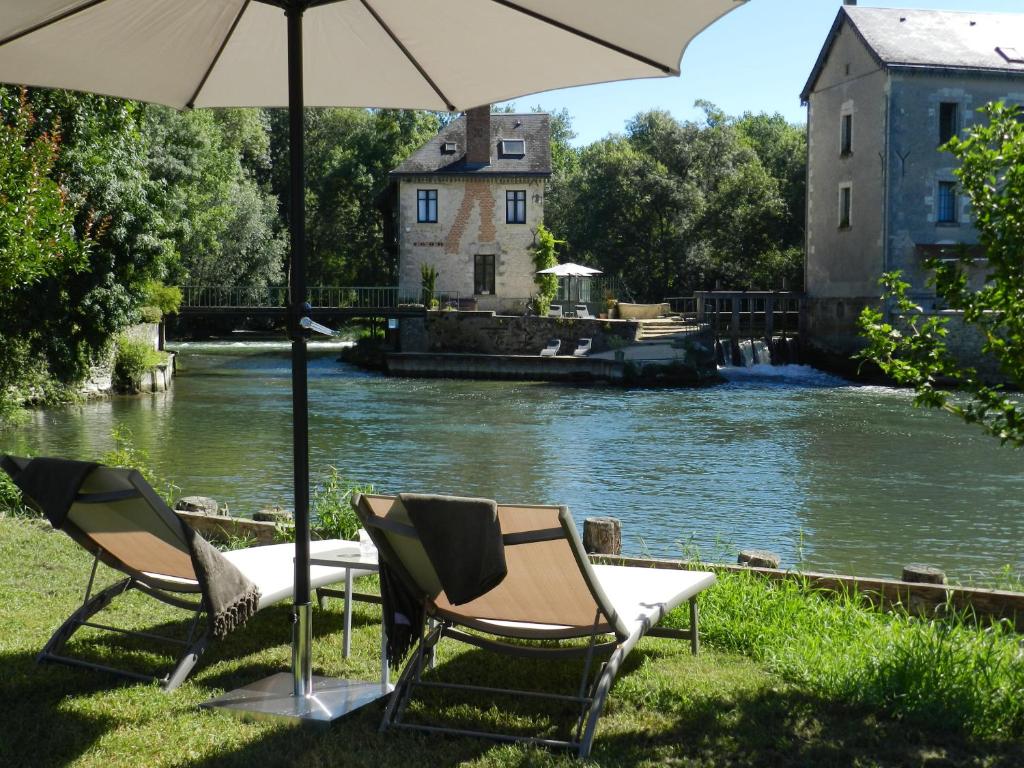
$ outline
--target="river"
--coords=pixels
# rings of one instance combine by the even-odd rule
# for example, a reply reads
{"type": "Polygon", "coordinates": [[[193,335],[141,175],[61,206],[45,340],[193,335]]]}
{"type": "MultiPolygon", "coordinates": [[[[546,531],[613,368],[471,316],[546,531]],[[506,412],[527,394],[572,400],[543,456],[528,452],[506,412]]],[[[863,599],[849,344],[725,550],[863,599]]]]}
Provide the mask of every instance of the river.
{"type": "MultiPolygon", "coordinates": [[[[612,515],[622,520],[624,552],[669,557],[698,554],[706,560],[734,560],[739,548],[756,547],[778,551],[785,565],[865,575],[896,576],[908,561],[942,566],[957,581],[989,582],[1007,565],[1015,574],[1024,570],[1024,455],[943,413],[913,410],[909,392],[855,385],[802,366],[729,371],[728,384],[704,389],[637,390],[538,383],[395,379],[363,372],[336,361],[337,348],[314,345],[310,363],[310,451],[314,484],[333,465],[347,477],[387,491],[421,491],[479,495],[508,502],[567,503],[579,523],[588,515],[612,515]]],[[[184,494],[208,495],[228,504],[234,514],[249,514],[263,507],[291,504],[290,378],[287,345],[274,343],[179,344],[178,374],[172,391],[35,412],[28,424],[0,433],[0,448],[6,452],[97,457],[112,447],[112,428],[127,427],[159,473],[174,480],[184,494]]]]}

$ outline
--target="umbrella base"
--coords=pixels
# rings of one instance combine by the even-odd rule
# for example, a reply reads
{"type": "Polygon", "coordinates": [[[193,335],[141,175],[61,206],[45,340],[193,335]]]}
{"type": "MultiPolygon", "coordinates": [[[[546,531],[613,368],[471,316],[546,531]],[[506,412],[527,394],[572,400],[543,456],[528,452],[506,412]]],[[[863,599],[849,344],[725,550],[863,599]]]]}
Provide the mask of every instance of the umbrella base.
{"type": "Polygon", "coordinates": [[[313,676],[311,697],[298,697],[294,696],[294,679],[291,673],[281,672],[225,694],[199,705],[203,708],[222,709],[245,719],[263,720],[268,719],[325,725],[387,695],[394,687],[377,681],[356,681],[313,676]]]}

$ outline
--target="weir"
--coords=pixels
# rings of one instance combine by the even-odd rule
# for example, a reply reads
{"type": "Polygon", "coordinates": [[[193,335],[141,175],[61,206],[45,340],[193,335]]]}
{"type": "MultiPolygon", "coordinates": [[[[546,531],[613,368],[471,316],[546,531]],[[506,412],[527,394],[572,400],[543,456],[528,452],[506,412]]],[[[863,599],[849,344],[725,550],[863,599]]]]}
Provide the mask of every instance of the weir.
{"type": "Polygon", "coordinates": [[[799,339],[804,307],[804,294],[784,291],[774,292],[767,291],[747,292],[712,291],[695,293],[692,304],[696,322],[711,329],[716,339],[716,352],[720,365],[725,367],[740,366],[793,364],[799,362],[799,339]]]}

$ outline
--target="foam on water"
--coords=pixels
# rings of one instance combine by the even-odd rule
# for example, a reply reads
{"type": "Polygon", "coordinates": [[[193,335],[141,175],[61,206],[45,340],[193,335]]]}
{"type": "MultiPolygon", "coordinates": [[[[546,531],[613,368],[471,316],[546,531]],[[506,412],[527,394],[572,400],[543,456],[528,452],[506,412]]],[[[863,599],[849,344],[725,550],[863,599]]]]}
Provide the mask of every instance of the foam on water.
{"type": "Polygon", "coordinates": [[[807,365],[791,364],[777,366],[765,363],[760,363],[744,367],[732,366],[719,366],[718,371],[729,383],[756,380],[772,380],[794,385],[837,388],[857,386],[850,382],[807,365]]]}

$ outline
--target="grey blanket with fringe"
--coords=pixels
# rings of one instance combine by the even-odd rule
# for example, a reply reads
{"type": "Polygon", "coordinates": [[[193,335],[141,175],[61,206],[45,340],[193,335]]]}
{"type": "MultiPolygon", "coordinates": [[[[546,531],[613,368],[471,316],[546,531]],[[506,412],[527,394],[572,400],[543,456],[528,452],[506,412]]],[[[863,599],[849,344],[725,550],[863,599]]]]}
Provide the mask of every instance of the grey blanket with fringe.
{"type": "MultiPolygon", "coordinates": [[[[193,567],[201,588],[213,635],[220,639],[242,625],[257,612],[260,595],[258,588],[217,550],[186,524],[182,523],[193,567]]],[[[86,477],[100,464],[53,458],[16,459],[5,455],[0,460],[0,467],[8,473],[26,501],[45,515],[55,529],[63,528],[68,513],[86,477]]],[[[142,498],[134,501],[146,507],[142,514],[156,514],[142,498]]]]}

